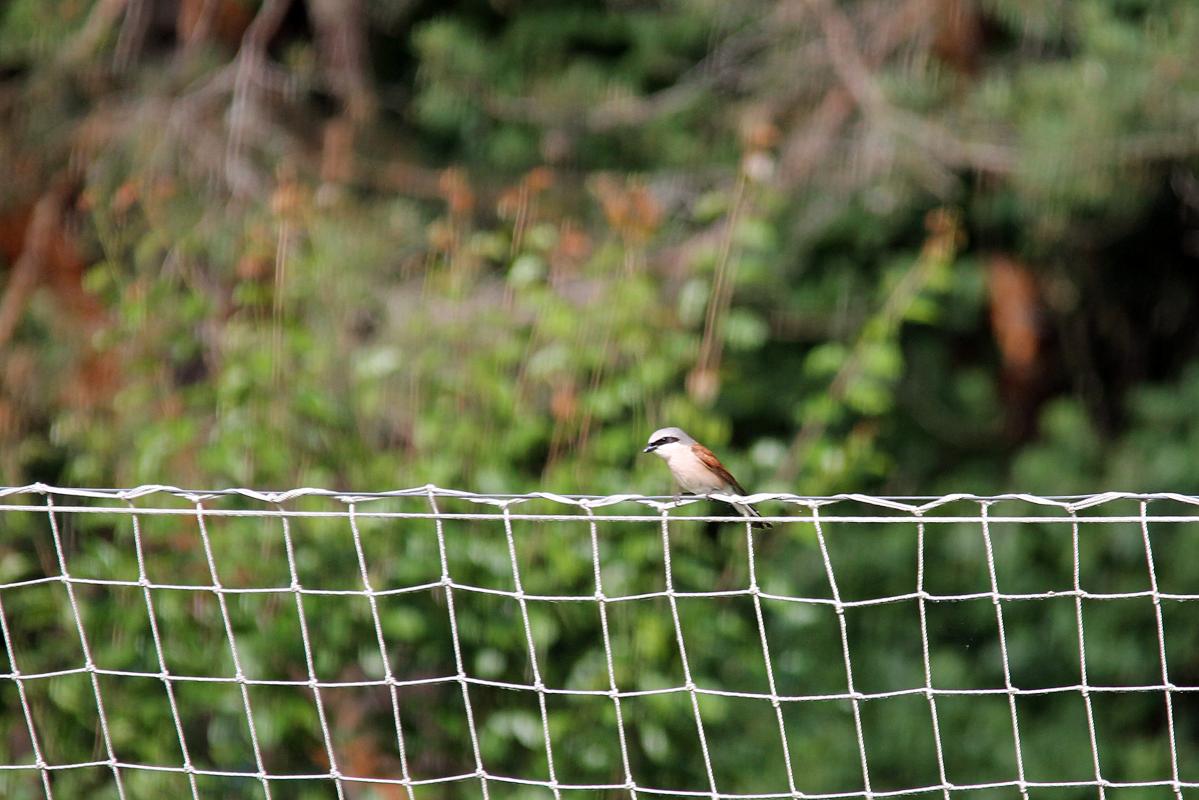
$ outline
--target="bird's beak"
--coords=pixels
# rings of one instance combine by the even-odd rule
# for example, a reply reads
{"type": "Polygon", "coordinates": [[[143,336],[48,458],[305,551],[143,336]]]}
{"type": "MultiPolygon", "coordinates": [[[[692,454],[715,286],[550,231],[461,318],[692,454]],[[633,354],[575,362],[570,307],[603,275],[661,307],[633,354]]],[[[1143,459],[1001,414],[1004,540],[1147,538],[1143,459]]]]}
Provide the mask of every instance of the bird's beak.
{"type": "Polygon", "coordinates": [[[644,448],[643,453],[649,453],[653,452],[656,448],[651,445],[644,448]]]}

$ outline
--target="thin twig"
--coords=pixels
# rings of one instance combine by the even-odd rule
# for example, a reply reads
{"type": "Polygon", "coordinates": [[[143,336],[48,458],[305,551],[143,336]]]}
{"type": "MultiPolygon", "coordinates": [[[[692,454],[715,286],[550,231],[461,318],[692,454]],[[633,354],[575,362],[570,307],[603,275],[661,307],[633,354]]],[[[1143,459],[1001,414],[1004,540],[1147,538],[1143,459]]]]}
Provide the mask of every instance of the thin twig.
{"type": "Polygon", "coordinates": [[[703,336],[697,360],[696,369],[700,374],[711,373],[718,369],[723,349],[722,331],[724,318],[731,302],[733,282],[732,255],[737,226],[746,201],[748,178],[743,169],[739,174],[733,193],[733,200],[720,245],[720,250],[716,266],[715,277],[708,305],[703,336]]]}

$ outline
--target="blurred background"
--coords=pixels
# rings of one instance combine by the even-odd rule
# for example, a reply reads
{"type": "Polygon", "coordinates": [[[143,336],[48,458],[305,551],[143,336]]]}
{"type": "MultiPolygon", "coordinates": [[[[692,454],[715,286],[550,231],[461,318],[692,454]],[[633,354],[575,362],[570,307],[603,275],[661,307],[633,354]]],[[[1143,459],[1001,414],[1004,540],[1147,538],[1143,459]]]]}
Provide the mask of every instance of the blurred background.
{"type": "Polygon", "coordinates": [[[380,488],[437,482],[481,491],[668,492],[662,465],[635,456],[653,428],[676,423],[719,451],[747,487],[812,493],[1199,488],[1199,325],[1199,9],[1182,0],[906,0],[894,2],[460,2],[321,0],[11,0],[0,14],[0,275],[0,476],[10,485],[39,480],[64,484],[380,488]]]}
{"type": "MultiPolygon", "coordinates": [[[[431,484],[482,492],[670,493],[663,465],[638,453],[655,427],[679,425],[716,450],[749,490],[824,493],[1199,491],[1199,6],[1189,0],[462,0],[9,0],[0,9],[0,484],[375,489],[431,484]]],[[[3,591],[17,649],[49,671],[82,661],[62,587],[3,591]]],[[[1114,774],[1166,777],[1161,694],[1113,696],[1114,774]]],[[[65,520],[68,552],[82,571],[137,578],[127,518],[65,520]]],[[[113,663],[150,654],[141,594],[79,588],[113,663]]],[[[671,742],[691,740],[689,709],[655,708],[633,738],[651,782],[683,789],[692,779],[671,742]]],[[[450,673],[442,607],[399,608],[384,620],[411,672],[450,673]]],[[[58,574],[45,515],[11,516],[0,539],[0,582],[58,574]]],[[[1106,620],[1096,650],[1113,659],[1113,682],[1157,661],[1148,600],[1106,620]]],[[[249,770],[238,696],[201,699],[191,733],[217,765],[249,770]]],[[[941,674],[973,675],[998,665],[990,601],[946,627],[941,674]]],[[[820,739],[834,724],[816,723],[795,747],[828,792],[861,788],[853,739],[820,739]]],[[[96,744],[90,685],[67,680],[35,706],[84,759],[96,744]]],[[[1090,764],[1085,726],[1048,703],[1025,719],[1048,763],[1090,764]]],[[[181,656],[194,672],[213,672],[224,634],[213,605],[178,602],[181,656]]],[[[1070,547],[1013,538],[1000,569],[1068,590],[1070,547]]],[[[624,611],[637,676],[672,663],[664,607],[624,611]]],[[[696,588],[716,586],[745,532],[725,526],[683,538],[696,588]]],[[[596,665],[598,638],[549,604],[538,629],[560,664],[596,665]]],[[[263,739],[291,769],[321,769],[311,721],[281,710],[263,739]]],[[[260,621],[295,617],[284,609],[249,610],[243,642],[289,669],[304,662],[295,633],[260,621]]],[[[536,528],[530,558],[559,571],[560,591],[591,592],[588,555],[536,528]]],[[[914,560],[910,535],[896,550],[844,551],[873,596],[912,590],[912,574],[891,575],[886,559],[914,560]]],[[[987,730],[962,764],[1011,758],[1006,704],[964,706],[969,731],[987,730]]],[[[526,774],[520,742],[538,743],[538,718],[526,707],[495,722],[497,770],[526,774]]],[[[1072,647],[1073,604],[1043,608],[1025,649],[1038,681],[1073,682],[1042,664],[1044,629],[1072,647]]],[[[772,557],[807,566],[777,585],[782,593],[816,592],[823,575],[810,533],[779,539],[772,557]]],[[[471,769],[443,731],[461,734],[462,713],[446,706],[432,715],[427,776],[471,769]]],[[[753,618],[726,608],[701,630],[713,651],[758,653],[753,618]]],[[[205,567],[193,523],[159,530],[163,577],[205,567]]],[[[372,673],[348,620],[363,606],[326,617],[347,639],[318,667],[326,677],[372,673]]],[[[835,636],[821,653],[778,665],[782,680],[843,685],[835,636]]],[[[1139,528],[1083,557],[1146,581],[1139,528]]],[[[232,564],[280,563],[253,521],[227,525],[232,564]]],[[[757,786],[758,739],[746,736],[722,749],[729,789],[757,786]]],[[[631,575],[662,577],[650,528],[611,544],[631,575]]],[[[414,583],[435,554],[428,540],[381,566],[376,585],[414,583]]],[[[491,641],[471,672],[488,676],[525,652],[519,627],[491,641]]],[[[942,555],[988,589],[976,525],[942,555]]],[[[479,584],[506,573],[504,541],[482,537],[468,560],[479,584]]],[[[354,554],[349,540],[316,532],[296,545],[319,566],[354,554]]],[[[1185,619],[1172,629],[1171,657],[1195,675],[1199,626],[1185,619]]],[[[129,759],[179,763],[172,737],[150,741],[132,729],[129,759]]],[[[389,735],[381,705],[347,703],[343,726],[389,735]]],[[[583,747],[575,753],[595,779],[622,779],[613,752],[583,747]]],[[[883,620],[864,631],[881,654],[919,640],[883,620]]],[[[911,774],[903,740],[887,739],[893,787],[938,777],[911,774]]],[[[64,792],[112,791],[110,773],[63,772],[64,792]]],[[[779,612],[783,642],[810,642],[815,616],[779,612]]],[[[881,656],[868,667],[910,686],[912,661],[881,656]]],[[[395,773],[364,732],[357,770],[395,773]]],[[[929,732],[923,698],[886,729],[929,732]]],[[[553,724],[585,741],[591,716],[564,708],[553,724]]],[[[516,609],[470,608],[480,637],[516,609]]],[[[5,720],[21,721],[14,683],[0,680],[5,720]]],[[[1194,546],[1178,536],[1170,565],[1182,577],[1194,546]]],[[[5,740],[6,763],[31,760],[28,743],[5,740]]],[[[6,791],[41,796],[39,777],[22,775],[6,791]]],[[[717,686],[736,683],[722,660],[705,673],[717,686]]],[[[296,690],[277,707],[311,710],[311,698],[296,690]]],[[[141,723],[172,726],[164,708],[146,708],[141,723]]],[[[255,781],[232,782],[220,792],[256,796],[255,781]]]]}

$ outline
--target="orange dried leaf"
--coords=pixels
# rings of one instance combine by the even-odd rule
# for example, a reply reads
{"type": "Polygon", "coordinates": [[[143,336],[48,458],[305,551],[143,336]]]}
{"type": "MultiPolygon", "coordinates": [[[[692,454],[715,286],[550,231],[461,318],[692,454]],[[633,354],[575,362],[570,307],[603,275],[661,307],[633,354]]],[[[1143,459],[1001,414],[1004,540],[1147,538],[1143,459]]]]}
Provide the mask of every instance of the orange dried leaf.
{"type": "Polygon", "coordinates": [[[1006,256],[996,256],[987,265],[987,287],[992,331],[1006,370],[1029,371],[1035,367],[1041,348],[1041,319],[1042,309],[1041,294],[1036,278],[1026,266],[1006,256]]]}

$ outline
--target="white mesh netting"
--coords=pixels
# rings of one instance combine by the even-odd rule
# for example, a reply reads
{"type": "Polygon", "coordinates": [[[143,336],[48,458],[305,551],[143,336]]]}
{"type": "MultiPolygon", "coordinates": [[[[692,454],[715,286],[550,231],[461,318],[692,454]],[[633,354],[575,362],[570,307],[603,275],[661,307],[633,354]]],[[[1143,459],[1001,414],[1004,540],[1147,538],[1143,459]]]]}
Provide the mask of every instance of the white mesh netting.
{"type": "Polygon", "coordinates": [[[775,529],[758,531],[706,501],[638,496],[483,495],[428,487],[388,493],[190,491],[154,486],[122,491],[60,489],[39,485],[0,490],[0,729],[0,788],[5,796],[453,797],[674,796],[712,797],[1073,796],[1181,797],[1199,781],[1193,770],[1199,718],[1188,710],[1199,684],[1199,499],[1175,494],[921,498],[751,496],[775,529]]]}

